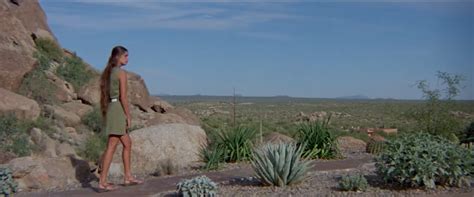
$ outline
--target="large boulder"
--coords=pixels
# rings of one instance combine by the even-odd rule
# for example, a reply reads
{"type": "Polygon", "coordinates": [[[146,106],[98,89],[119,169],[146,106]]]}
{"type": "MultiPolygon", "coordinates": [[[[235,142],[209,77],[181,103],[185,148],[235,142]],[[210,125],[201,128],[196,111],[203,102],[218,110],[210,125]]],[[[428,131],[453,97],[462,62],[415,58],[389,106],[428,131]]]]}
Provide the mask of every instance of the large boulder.
{"type": "Polygon", "coordinates": [[[0,113],[14,113],[17,118],[34,120],[39,117],[41,111],[39,106],[37,102],[23,96],[7,90],[0,87],[0,113]]]}
{"type": "MultiPolygon", "coordinates": [[[[141,111],[147,112],[151,110],[151,108],[154,104],[150,97],[148,90],[142,77],[141,76],[132,72],[127,71],[128,89],[128,97],[130,104],[139,107],[141,111]]],[[[78,98],[89,104],[100,104],[100,77],[95,77],[87,84],[78,91],[78,98]]]]}
{"type": "MultiPolygon", "coordinates": [[[[206,145],[207,139],[205,131],[198,126],[183,124],[162,124],[133,131],[129,134],[132,140],[132,154],[131,163],[132,173],[140,175],[146,175],[153,174],[162,163],[167,163],[169,162],[181,168],[186,168],[201,160],[199,154],[202,147],[206,145]]],[[[122,149],[120,145],[116,151],[113,161],[110,168],[110,173],[111,177],[123,177],[123,166],[121,156],[122,149]]]]}
{"type": "Polygon", "coordinates": [[[82,117],[88,113],[92,111],[93,111],[93,107],[89,105],[84,104],[83,105],[81,101],[77,100],[72,102],[62,104],[62,107],[66,110],[74,113],[80,117],[82,117]]]}
{"type": "Polygon", "coordinates": [[[47,71],[46,76],[52,83],[56,88],[54,93],[55,97],[56,98],[60,101],[65,102],[70,102],[75,99],[77,98],[77,93],[76,95],[73,85],[68,82],[55,75],[54,73],[47,71]]]}
{"type": "Polygon", "coordinates": [[[153,104],[149,94],[148,90],[144,81],[142,77],[139,75],[132,72],[127,71],[128,91],[128,97],[130,104],[137,106],[143,111],[146,112],[150,111],[153,104]]]}
{"type": "Polygon", "coordinates": [[[145,126],[149,126],[162,124],[175,123],[179,123],[193,125],[200,125],[200,121],[198,117],[191,112],[193,111],[187,110],[189,109],[179,107],[175,108],[170,107],[166,113],[152,113],[152,118],[147,119],[145,122],[145,126]]]}
{"type": "Polygon", "coordinates": [[[68,157],[48,158],[36,157],[22,157],[11,160],[8,164],[0,165],[0,166],[12,169],[13,173],[13,177],[18,184],[20,191],[29,191],[39,189],[49,189],[66,188],[69,186],[76,186],[81,183],[85,185],[89,183],[91,179],[90,168],[88,162],[75,157],[70,156],[68,157]]]}
{"type": "Polygon", "coordinates": [[[192,125],[200,125],[200,119],[190,110],[185,108],[179,107],[171,109],[166,113],[175,114],[176,114],[182,118],[185,122],[186,123],[192,125]]]}
{"type": "Polygon", "coordinates": [[[263,137],[263,142],[266,143],[276,144],[283,143],[295,143],[296,141],[292,138],[288,136],[281,133],[276,132],[272,132],[267,134],[263,137]]]}
{"type": "Polygon", "coordinates": [[[363,141],[350,136],[342,136],[337,138],[337,142],[339,150],[341,151],[343,155],[346,155],[354,153],[361,153],[365,152],[366,144],[367,143],[363,141]]]}
{"type": "Polygon", "coordinates": [[[39,129],[37,128],[33,128],[30,132],[30,136],[31,140],[38,149],[39,155],[41,155],[50,158],[57,157],[56,149],[57,143],[46,134],[39,129]]]}
{"type": "Polygon", "coordinates": [[[100,102],[100,79],[99,77],[95,77],[95,78],[90,79],[90,81],[85,85],[78,90],[77,97],[84,102],[90,104],[99,104],[100,102]]]}
{"type": "Polygon", "coordinates": [[[73,112],[72,111],[68,111],[61,107],[56,105],[45,105],[45,112],[49,115],[50,115],[55,119],[63,122],[65,126],[70,126],[72,127],[78,125],[81,121],[80,117],[73,112]]]}
{"type": "Polygon", "coordinates": [[[155,96],[150,98],[152,101],[153,102],[151,108],[154,111],[160,113],[165,113],[174,108],[172,105],[158,97],[155,96]]]}
{"type": "Polygon", "coordinates": [[[19,1],[18,5],[9,0],[0,0],[0,11],[1,15],[0,20],[0,57],[1,61],[0,66],[0,87],[14,91],[18,90],[24,75],[28,72],[33,69],[35,60],[33,57],[33,53],[35,50],[35,45],[33,37],[46,37],[55,40],[53,35],[47,24],[46,17],[37,0],[19,1]]]}

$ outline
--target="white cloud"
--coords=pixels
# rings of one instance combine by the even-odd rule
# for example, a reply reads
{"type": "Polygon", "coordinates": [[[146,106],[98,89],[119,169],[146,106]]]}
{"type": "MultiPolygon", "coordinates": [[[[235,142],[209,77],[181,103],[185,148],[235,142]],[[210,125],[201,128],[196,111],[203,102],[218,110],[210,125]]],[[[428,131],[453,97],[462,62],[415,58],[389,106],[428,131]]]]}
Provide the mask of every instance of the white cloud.
{"type": "MultiPolygon", "coordinates": [[[[51,24],[71,28],[101,30],[105,30],[109,29],[114,30],[134,28],[160,28],[183,29],[194,29],[215,30],[246,27],[275,20],[284,20],[297,18],[299,16],[282,11],[281,6],[277,10],[277,6],[262,6],[262,3],[239,3],[235,4],[219,3],[215,4],[189,3],[181,3],[184,2],[204,2],[202,1],[178,1],[179,3],[166,3],[167,1],[131,0],[75,0],[70,5],[61,7],[60,9],[52,9],[47,14],[51,24]],[[79,5],[84,6],[90,6],[95,9],[85,9],[79,10],[74,7],[79,5]]],[[[241,1],[204,1],[207,2],[243,2],[241,1]]],[[[261,1],[250,1],[253,2],[263,2],[261,1]]]]}

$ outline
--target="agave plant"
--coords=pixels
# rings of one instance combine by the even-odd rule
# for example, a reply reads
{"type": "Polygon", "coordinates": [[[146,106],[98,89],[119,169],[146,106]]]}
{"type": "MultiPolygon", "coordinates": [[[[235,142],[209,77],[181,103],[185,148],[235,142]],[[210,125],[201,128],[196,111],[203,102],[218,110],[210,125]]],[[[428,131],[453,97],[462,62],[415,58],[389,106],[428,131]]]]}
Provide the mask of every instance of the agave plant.
{"type": "Polygon", "coordinates": [[[254,151],[252,162],[252,166],[257,175],[264,184],[277,186],[281,187],[298,183],[302,181],[306,178],[308,169],[310,168],[310,161],[301,160],[302,148],[292,144],[267,144],[254,151]]]}

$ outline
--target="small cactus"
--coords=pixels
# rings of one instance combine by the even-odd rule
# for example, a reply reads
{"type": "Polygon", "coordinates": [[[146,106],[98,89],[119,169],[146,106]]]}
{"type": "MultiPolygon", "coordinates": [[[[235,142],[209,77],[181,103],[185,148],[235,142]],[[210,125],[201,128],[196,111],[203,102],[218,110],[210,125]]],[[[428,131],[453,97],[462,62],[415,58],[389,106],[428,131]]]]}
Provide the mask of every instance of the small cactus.
{"type": "Polygon", "coordinates": [[[364,191],[367,189],[368,185],[368,183],[366,179],[363,175],[354,175],[350,176],[346,176],[342,177],[341,181],[339,182],[339,186],[342,190],[347,191],[364,191]]]}
{"type": "Polygon", "coordinates": [[[195,178],[180,181],[177,185],[178,194],[181,196],[186,197],[212,197],[216,196],[217,192],[217,184],[207,177],[203,175],[204,176],[194,177],[195,178]]]}
{"type": "Polygon", "coordinates": [[[12,176],[12,171],[8,168],[0,168],[0,196],[9,196],[18,191],[18,186],[16,182],[14,180],[12,176]]]}
{"type": "Polygon", "coordinates": [[[384,141],[379,141],[372,139],[370,139],[366,146],[366,152],[369,153],[374,154],[378,154],[382,152],[384,150],[386,142],[384,141]]]}

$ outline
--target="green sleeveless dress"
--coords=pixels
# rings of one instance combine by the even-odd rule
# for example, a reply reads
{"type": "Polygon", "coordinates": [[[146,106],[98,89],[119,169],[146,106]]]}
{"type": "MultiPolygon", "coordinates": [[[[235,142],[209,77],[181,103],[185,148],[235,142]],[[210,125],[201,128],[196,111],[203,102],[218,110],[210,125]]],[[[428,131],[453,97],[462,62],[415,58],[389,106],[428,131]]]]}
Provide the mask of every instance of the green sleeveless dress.
{"type": "Polygon", "coordinates": [[[119,74],[121,69],[118,67],[114,67],[111,72],[110,79],[110,97],[111,101],[109,102],[106,117],[105,126],[105,130],[108,135],[124,135],[127,133],[126,126],[126,116],[120,100],[119,79],[119,74]]]}

